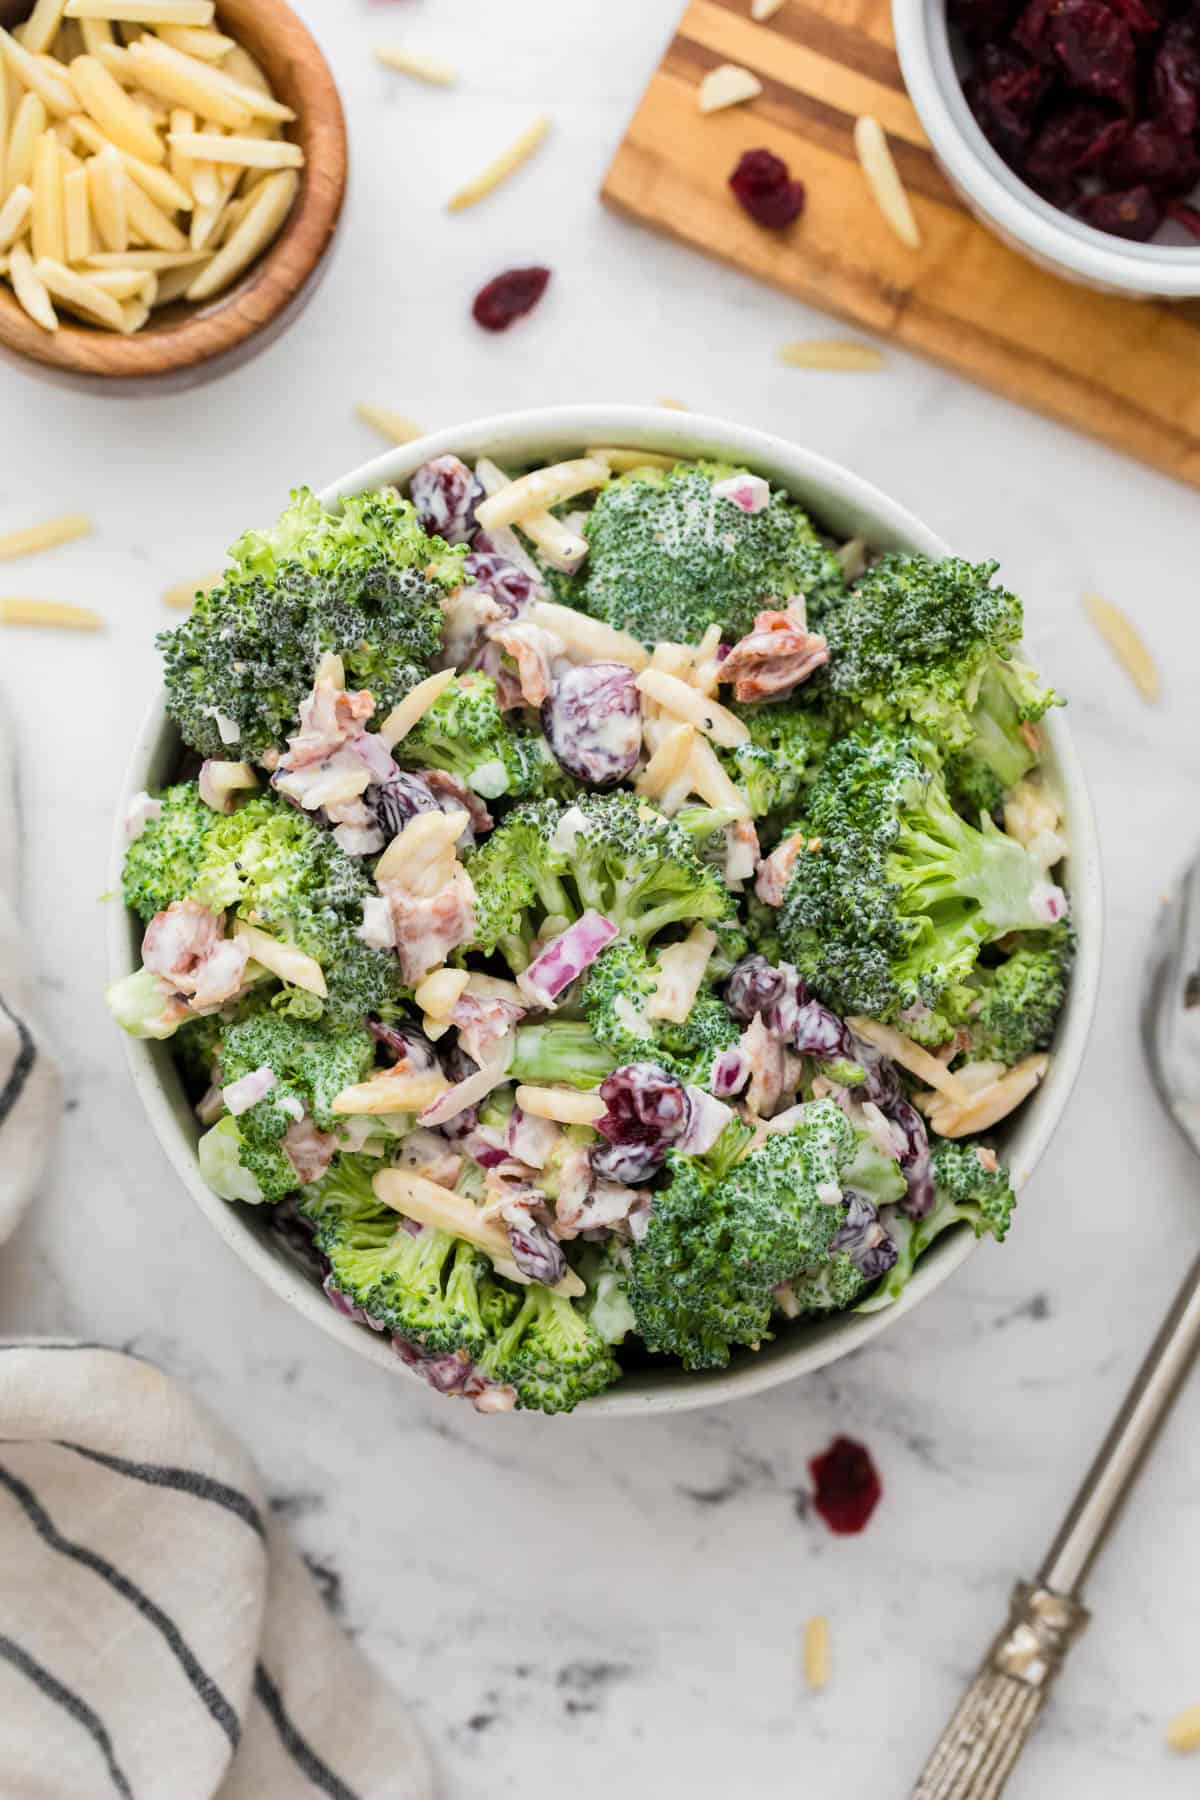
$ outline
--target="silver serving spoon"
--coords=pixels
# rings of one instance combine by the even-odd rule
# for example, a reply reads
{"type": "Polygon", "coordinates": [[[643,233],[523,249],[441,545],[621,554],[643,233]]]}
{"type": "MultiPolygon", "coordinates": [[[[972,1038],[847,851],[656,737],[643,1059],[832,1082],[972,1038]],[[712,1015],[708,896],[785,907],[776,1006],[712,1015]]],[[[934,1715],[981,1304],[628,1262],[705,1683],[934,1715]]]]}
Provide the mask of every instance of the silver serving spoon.
{"type": "MultiPolygon", "coordinates": [[[[1015,1586],[1008,1620],[913,1788],[911,1800],[997,1800],[1038,1718],[1068,1650],[1089,1619],[1081,1597],[1087,1574],[1115,1521],[1200,1346],[1200,1257],[1196,1258],[1033,1582],[1015,1586]]],[[[1142,1025],[1143,1043],[1155,1087],[1171,1117],[1200,1156],[1200,859],[1196,860],[1161,919],[1151,949],[1142,1025]]]]}

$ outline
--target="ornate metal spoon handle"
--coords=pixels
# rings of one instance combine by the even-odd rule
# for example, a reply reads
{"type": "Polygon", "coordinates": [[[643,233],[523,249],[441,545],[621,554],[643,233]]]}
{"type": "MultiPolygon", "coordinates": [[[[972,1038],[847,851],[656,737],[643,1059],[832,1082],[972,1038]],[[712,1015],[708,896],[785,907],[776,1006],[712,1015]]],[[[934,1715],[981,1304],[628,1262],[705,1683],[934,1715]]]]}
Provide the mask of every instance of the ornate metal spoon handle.
{"type": "Polygon", "coordinates": [[[912,1791],[912,1800],[997,1800],[1034,1725],[1068,1649],[1089,1618],[1078,1597],[1084,1580],[1200,1347],[1200,1258],[1196,1258],[1045,1559],[1035,1585],[1019,1584],[1014,1593],[1010,1618],[912,1791]]]}

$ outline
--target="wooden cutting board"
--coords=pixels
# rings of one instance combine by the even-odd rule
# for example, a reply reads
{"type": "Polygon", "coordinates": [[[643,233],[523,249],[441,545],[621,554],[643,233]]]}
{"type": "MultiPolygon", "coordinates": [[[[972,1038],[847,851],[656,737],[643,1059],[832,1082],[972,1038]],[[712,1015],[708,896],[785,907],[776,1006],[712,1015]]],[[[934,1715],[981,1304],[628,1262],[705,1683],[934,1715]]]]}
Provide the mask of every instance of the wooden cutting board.
{"type": "Polygon", "coordinates": [[[765,25],[751,22],[748,0],[692,0],[605,179],[603,196],[621,211],[948,366],[1031,407],[1200,487],[1200,302],[1162,305],[1097,295],[1042,271],[999,242],[958,200],[934,160],[900,77],[887,0],[791,0],[765,25]],[[742,151],[760,145],[774,150],[807,185],[807,207],[798,224],[782,235],[759,228],[734,201],[726,182],[742,151]],[[921,227],[924,248],[910,252],[892,236],[867,190],[852,147],[853,121],[862,113],[874,114],[886,130],[921,227]],[[704,117],[697,109],[697,87],[705,72],[725,61],[752,68],[765,89],[754,102],[704,117]]]}

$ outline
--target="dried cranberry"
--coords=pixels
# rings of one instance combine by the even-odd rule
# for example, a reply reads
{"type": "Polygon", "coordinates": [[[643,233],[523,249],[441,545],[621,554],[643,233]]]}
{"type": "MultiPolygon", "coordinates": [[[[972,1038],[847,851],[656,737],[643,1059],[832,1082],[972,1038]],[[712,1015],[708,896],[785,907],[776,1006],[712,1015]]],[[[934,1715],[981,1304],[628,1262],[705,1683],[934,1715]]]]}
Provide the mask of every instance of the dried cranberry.
{"type": "Polygon", "coordinates": [[[668,1149],[684,1134],[690,1121],[691,1105],[683,1085],[654,1062],[625,1064],[607,1077],[598,1090],[608,1109],[595,1128],[607,1142],[591,1150],[591,1166],[597,1175],[628,1184],[646,1180],[661,1166],[668,1149]]]}
{"type": "Polygon", "coordinates": [[[1162,23],[1161,15],[1145,0],[1109,0],[1109,4],[1123,17],[1135,36],[1151,36],[1161,29],[1162,23]]]}
{"type": "Polygon", "coordinates": [[[1078,205],[1079,215],[1085,222],[1102,231],[1137,241],[1149,241],[1161,223],[1163,215],[1162,205],[1147,186],[1139,185],[1122,190],[1102,191],[1085,197],[1078,205]]]}
{"type": "Polygon", "coordinates": [[[969,43],[981,43],[994,40],[1005,34],[1015,11],[1015,0],[947,0],[947,16],[950,24],[958,29],[969,43]]]}
{"type": "Polygon", "coordinates": [[[1127,23],[1100,0],[1057,0],[1050,17],[1049,36],[1058,62],[1070,86],[1099,97],[1117,99],[1127,110],[1132,108],[1134,95],[1135,51],[1133,36],[1127,23]]]}
{"type": "Polygon", "coordinates": [[[771,151],[761,148],[744,152],[729,179],[729,185],[738,201],[756,222],[770,229],[783,229],[792,224],[802,211],[805,203],[805,190],[802,182],[791,178],[788,165],[771,151]]]}
{"type": "Polygon", "coordinates": [[[918,1219],[925,1217],[934,1208],[935,1194],[927,1129],[921,1116],[907,1100],[896,1096],[884,1109],[890,1122],[899,1130],[905,1142],[898,1160],[906,1178],[908,1191],[902,1206],[910,1217],[918,1219]]]}
{"type": "Polygon", "coordinates": [[[1168,217],[1195,237],[1200,238],[1200,209],[1185,202],[1173,200],[1167,203],[1166,210],[1168,217]]]}
{"type": "Polygon", "coordinates": [[[796,1011],[791,1034],[791,1045],[797,1052],[823,1060],[829,1060],[851,1056],[851,1037],[848,1029],[842,1020],[817,1000],[810,998],[803,1002],[796,1011]]]}
{"type": "Polygon", "coordinates": [[[1155,105],[1165,121],[1180,135],[1192,135],[1200,121],[1200,46],[1197,41],[1197,29],[1190,18],[1173,20],[1168,26],[1156,55],[1151,74],[1151,89],[1155,105]]]}
{"type": "Polygon", "coordinates": [[[423,529],[450,544],[456,545],[468,542],[475,530],[475,507],[483,497],[483,488],[466,464],[455,455],[443,455],[422,465],[411,478],[409,493],[423,529]]]}
{"type": "Polygon", "coordinates": [[[474,579],[477,589],[491,597],[508,617],[515,618],[542,589],[534,577],[504,556],[481,547],[481,540],[486,540],[486,534],[477,532],[472,550],[464,561],[464,572],[474,579]]]}
{"type": "Polygon", "coordinates": [[[845,1252],[867,1280],[875,1280],[894,1266],[898,1258],[898,1247],[879,1220],[877,1208],[866,1196],[856,1192],[848,1192],[844,1220],[830,1246],[832,1254],[845,1252]]]}
{"type": "Polygon", "coordinates": [[[472,314],[477,323],[487,330],[497,332],[505,330],[517,319],[528,313],[540,300],[551,278],[551,271],[545,267],[533,266],[509,270],[496,277],[481,289],[474,300],[472,314]]]}
{"type": "Polygon", "coordinates": [[[1050,67],[1056,60],[1050,37],[1050,16],[1055,0],[1030,0],[1018,19],[1012,33],[1013,42],[1035,61],[1050,67]]]}
{"type": "Polygon", "coordinates": [[[858,1533],[865,1527],[882,1495],[882,1482],[870,1454],[862,1444],[840,1435],[824,1453],[810,1461],[809,1468],[815,1484],[814,1506],[834,1534],[844,1535],[858,1533]]]}
{"type": "Polygon", "coordinates": [[[390,839],[398,834],[411,819],[419,814],[440,810],[438,801],[425,781],[419,776],[398,769],[387,781],[369,786],[363,796],[365,805],[379,827],[390,839]]]}
{"type": "Polygon", "coordinates": [[[733,1015],[740,1023],[749,1024],[756,1014],[763,1013],[781,998],[787,986],[788,979],[785,971],[772,966],[764,956],[755,954],[743,958],[731,972],[725,991],[726,1003],[733,1015]]]}
{"type": "Polygon", "coordinates": [[[561,1248],[544,1227],[530,1218],[520,1225],[506,1220],[506,1229],[515,1265],[532,1280],[555,1286],[567,1273],[566,1258],[561,1248]]]}
{"type": "Polygon", "coordinates": [[[1142,183],[1162,195],[1182,195],[1188,193],[1200,178],[1200,160],[1190,139],[1178,136],[1166,123],[1148,120],[1135,125],[1107,164],[1107,175],[1117,186],[1135,186],[1142,183]]]}
{"type": "Polygon", "coordinates": [[[553,753],[563,768],[581,781],[598,786],[618,782],[630,774],[641,752],[642,732],[640,697],[634,673],[623,664],[601,662],[572,666],[554,681],[552,691],[542,707],[542,723],[553,753]]]}
{"type": "Polygon", "coordinates": [[[1015,49],[988,45],[981,54],[977,70],[964,85],[964,92],[973,113],[988,140],[1006,161],[1018,162],[1033,132],[1036,111],[1050,81],[1047,73],[1015,49]]]}
{"type": "Polygon", "coordinates": [[[1045,121],[1031,144],[1021,172],[1036,188],[1053,191],[1077,174],[1102,164],[1118,147],[1129,130],[1128,121],[1091,102],[1068,102],[1045,121]]]}

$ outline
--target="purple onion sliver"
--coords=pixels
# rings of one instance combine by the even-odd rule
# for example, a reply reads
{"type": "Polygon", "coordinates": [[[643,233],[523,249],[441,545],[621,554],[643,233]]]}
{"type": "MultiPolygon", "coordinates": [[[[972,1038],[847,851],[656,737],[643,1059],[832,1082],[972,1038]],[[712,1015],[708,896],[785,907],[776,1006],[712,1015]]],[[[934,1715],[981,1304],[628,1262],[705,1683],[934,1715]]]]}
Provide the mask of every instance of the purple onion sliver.
{"type": "Polygon", "coordinates": [[[612,922],[594,910],[589,910],[549,943],[518,978],[518,985],[535,1006],[546,1008],[585,970],[618,935],[618,929],[612,922]]]}
{"type": "Polygon", "coordinates": [[[712,1092],[717,1098],[726,1099],[734,1097],[744,1088],[752,1073],[750,1057],[739,1044],[721,1052],[714,1058],[711,1075],[712,1092]]]}

